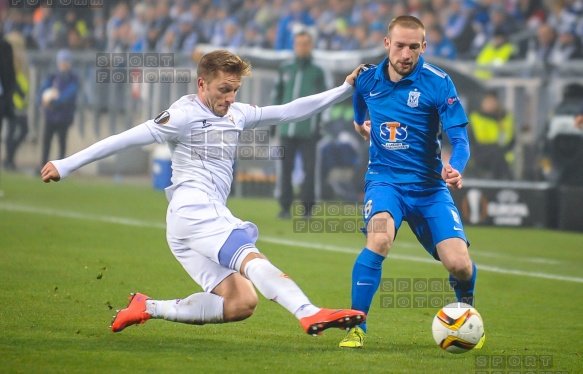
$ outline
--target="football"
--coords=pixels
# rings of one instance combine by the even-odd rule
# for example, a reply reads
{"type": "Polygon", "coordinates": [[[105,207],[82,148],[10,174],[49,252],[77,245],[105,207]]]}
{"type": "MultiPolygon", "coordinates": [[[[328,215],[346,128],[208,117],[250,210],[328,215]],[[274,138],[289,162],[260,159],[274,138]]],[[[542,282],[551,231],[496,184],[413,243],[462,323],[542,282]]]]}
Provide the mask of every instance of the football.
{"type": "Polygon", "coordinates": [[[456,354],[468,352],[474,348],[480,340],[484,332],[484,327],[482,317],[475,308],[468,304],[457,302],[446,305],[438,311],[433,320],[432,327],[432,332],[435,342],[445,351],[456,354]]]}

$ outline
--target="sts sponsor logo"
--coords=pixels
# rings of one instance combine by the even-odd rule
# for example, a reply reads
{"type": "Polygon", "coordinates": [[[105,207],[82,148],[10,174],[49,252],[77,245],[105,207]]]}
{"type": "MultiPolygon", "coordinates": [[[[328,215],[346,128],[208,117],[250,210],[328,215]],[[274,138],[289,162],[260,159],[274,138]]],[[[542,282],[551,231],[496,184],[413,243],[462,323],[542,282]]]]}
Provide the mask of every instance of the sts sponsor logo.
{"type": "Polygon", "coordinates": [[[383,145],[385,149],[392,150],[405,149],[409,148],[409,145],[401,143],[406,139],[408,134],[406,126],[401,126],[401,124],[397,122],[385,122],[380,125],[380,138],[386,142],[388,142],[383,145]]]}

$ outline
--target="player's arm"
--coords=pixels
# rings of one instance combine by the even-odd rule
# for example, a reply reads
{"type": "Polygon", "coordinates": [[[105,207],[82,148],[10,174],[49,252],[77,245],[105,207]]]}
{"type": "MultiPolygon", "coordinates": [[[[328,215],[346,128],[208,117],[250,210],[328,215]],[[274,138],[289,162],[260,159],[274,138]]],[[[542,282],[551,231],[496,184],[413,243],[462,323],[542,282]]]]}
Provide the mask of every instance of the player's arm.
{"type": "Polygon", "coordinates": [[[58,181],[81,167],[90,163],[104,158],[131,147],[139,146],[143,146],[157,142],[146,124],[141,124],[126,131],[119,134],[108,137],[71,156],[61,160],[50,161],[41,169],[41,175],[43,182],[48,183],[51,181],[58,181]]]}
{"type": "Polygon", "coordinates": [[[371,121],[366,121],[366,116],[368,108],[364,99],[359,92],[355,92],[353,95],[354,122],[355,131],[361,135],[366,141],[370,140],[371,121]]]}
{"type": "Polygon", "coordinates": [[[467,126],[464,125],[460,126],[456,126],[446,129],[445,131],[452,145],[452,152],[449,163],[444,166],[442,170],[442,176],[448,187],[458,189],[462,188],[462,173],[469,159],[470,155],[469,142],[466,127],[467,126]]]}
{"type": "Polygon", "coordinates": [[[258,118],[248,121],[252,127],[266,126],[299,121],[309,118],[334,104],[338,103],[350,97],[354,90],[354,84],[356,77],[360,69],[360,65],[352,73],[348,75],[343,85],[334,88],[320,93],[300,98],[283,105],[276,105],[259,108],[256,114],[258,118]]]}

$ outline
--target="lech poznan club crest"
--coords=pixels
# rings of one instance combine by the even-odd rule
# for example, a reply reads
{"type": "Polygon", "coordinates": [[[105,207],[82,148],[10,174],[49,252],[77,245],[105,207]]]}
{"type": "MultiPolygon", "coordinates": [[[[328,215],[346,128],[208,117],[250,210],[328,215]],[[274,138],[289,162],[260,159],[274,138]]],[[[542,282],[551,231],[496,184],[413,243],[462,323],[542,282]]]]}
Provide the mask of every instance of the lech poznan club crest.
{"type": "Polygon", "coordinates": [[[414,108],[418,106],[419,102],[419,98],[421,94],[420,92],[414,91],[410,91],[409,94],[407,105],[412,108],[414,108]]]}

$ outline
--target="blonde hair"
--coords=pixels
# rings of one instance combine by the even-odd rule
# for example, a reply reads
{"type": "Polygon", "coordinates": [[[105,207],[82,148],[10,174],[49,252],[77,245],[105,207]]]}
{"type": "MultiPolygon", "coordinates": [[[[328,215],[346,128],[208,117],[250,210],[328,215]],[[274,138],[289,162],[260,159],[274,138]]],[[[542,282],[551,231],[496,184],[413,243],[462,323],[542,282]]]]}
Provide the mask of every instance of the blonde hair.
{"type": "Polygon", "coordinates": [[[395,26],[400,26],[404,28],[416,30],[417,29],[421,29],[423,33],[423,40],[425,40],[425,27],[423,23],[417,18],[413,16],[407,15],[403,15],[395,18],[391,21],[388,27],[388,35],[390,39],[391,33],[395,26]]]}
{"type": "Polygon", "coordinates": [[[251,64],[235,54],[226,50],[216,50],[203,55],[198,63],[197,72],[197,76],[202,77],[205,81],[209,81],[213,79],[221,72],[236,75],[242,77],[251,75],[251,64]]]}

